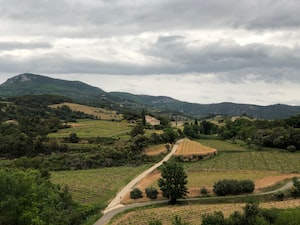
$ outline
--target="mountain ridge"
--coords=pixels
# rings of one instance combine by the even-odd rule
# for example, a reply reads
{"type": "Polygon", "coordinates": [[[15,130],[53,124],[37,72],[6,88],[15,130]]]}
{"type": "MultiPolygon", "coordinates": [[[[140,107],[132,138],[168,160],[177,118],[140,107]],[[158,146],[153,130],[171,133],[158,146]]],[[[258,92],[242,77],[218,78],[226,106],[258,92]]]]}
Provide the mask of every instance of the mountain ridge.
{"type": "Polygon", "coordinates": [[[105,101],[106,105],[110,105],[112,107],[122,107],[124,106],[134,108],[148,108],[157,112],[162,111],[169,111],[176,112],[194,117],[204,117],[208,115],[220,115],[237,116],[245,114],[254,117],[264,119],[276,119],[285,118],[300,113],[300,106],[293,106],[281,104],[262,106],[251,104],[244,104],[228,102],[205,104],[192,103],[184,101],[180,101],[168,96],[137,95],[124,92],[106,92],[100,88],[89,85],[80,81],[69,81],[60,79],[56,79],[40,75],[28,73],[23,73],[8,79],[7,81],[0,85],[0,97],[8,97],[26,95],[35,95],[48,94],[61,95],[75,100],[80,102],[97,103],[105,101]]]}

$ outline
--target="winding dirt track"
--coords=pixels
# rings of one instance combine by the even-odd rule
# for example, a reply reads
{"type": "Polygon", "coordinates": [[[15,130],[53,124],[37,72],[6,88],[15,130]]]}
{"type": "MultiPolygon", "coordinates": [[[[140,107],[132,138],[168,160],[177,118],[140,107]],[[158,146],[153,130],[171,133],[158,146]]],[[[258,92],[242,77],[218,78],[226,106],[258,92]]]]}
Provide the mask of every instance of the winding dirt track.
{"type": "MultiPolygon", "coordinates": [[[[121,204],[121,202],[127,193],[129,193],[134,187],[137,183],[154,170],[170,159],[172,155],[176,152],[177,149],[179,144],[182,140],[178,140],[174,145],[171,151],[168,155],[164,157],[164,159],[154,165],[139,175],[127,184],[114,198],[103,212],[104,215],[93,225],[103,225],[110,220],[113,216],[122,211],[126,209],[134,208],[140,206],[150,205],[154,203],[153,202],[138,204],[125,205],[121,204]]],[[[162,201],[160,202],[164,202],[166,201],[162,201]]]]}

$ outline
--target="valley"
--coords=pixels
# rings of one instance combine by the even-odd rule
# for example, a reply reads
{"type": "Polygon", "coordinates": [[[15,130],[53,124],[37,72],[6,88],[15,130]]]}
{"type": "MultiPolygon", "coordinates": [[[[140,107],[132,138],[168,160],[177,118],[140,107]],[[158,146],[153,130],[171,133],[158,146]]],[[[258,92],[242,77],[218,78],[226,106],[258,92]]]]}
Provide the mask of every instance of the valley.
{"type": "MultiPolygon", "coordinates": [[[[179,200],[177,205],[169,205],[157,182],[161,177],[161,166],[134,184],[119,201],[131,209],[116,215],[108,224],[148,224],[154,219],[158,219],[169,225],[173,217],[178,216],[189,224],[199,224],[202,214],[219,210],[226,216],[245,205],[250,198],[259,199],[263,208],[275,207],[299,211],[300,202],[296,192],[296,186],[279,192],[275,191],[300,175],[300,114],[294,113],[289,117],[273,119],[254,118],[237,113],[234,117],[221,113],[216,116],[215,112],[196,114],[186,114],[169,105],[178,101],[167,98],[125,95],[118,93],[111,94],[102,92],[96,88],[89,89],[96,95],[92,98],[86,93],[84,98],[69,98],[77,93],[72,88],[90,88],[81,83],[66,82],[33,76],[28,75],[15,78],[0,88],[0,93],[6,93],[0,103],[1,124],[0,129],[0,170],[2,174],[13,174],[26,173],[28,177],[32,177],[32,172],[37,174],[35,179],[31,178],[30,182],[41,179],[50,184],[61,186],[56,191],[58,196],[64,196],[61,200],[66,202],[66,208],[72,213],[57,217],[58,221],[78,219],[76,225],[91,225],[103,216],[102,212],[125,186],[132,180],[168,155],[176,145],[176,152],[168,159],[168,163],[180,165],[186,174],[188,194],[185,201],[179,200]],[[221,180],[232,180],[237,181],[248,180],[256,184],[253,193],[220,197],[214,191],[215,184],[221,180]],[[11,84],[34,81],[36,85],[42,85],[43,78],[59,87],[49,89],[63,91],[66,84],[69,94],[61,96],[64,92],[39,93],[27,93],[26,84],[17,96],[10,96],[11,84]],[[146,189],[150,187],[158,192],[155,200],[147,197],[146,189]],[[136,199],[131,197],[131,192],[134,188],[139,189],[142,196],[136,199]],[[134,207],[136,203],[144,203],[152,206],[134,207]],[[161,109],[155,104],[161,104],[161,109]]],[[[8,185],[2,180],[3,192],[12,199],[8,185]]],[[[49,216],[56,212],[49,211],[49,216]]]]}

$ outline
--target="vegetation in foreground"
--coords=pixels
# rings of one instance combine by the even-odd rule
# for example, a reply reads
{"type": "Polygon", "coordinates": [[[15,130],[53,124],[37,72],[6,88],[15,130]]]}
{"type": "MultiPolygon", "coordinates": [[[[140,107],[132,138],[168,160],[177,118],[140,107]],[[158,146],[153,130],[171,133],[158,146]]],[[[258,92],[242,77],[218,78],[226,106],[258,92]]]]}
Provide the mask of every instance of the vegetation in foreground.
{"type": "Polygon", "coordinates": [[[16,225],[20,224],[25,225],[67,225],[65,224],[74,225],[78,225],[87,219],[86,215],[91,213],[92,208],[85,208],[74,203],[68,189],[60,189],[58,186],[51,183],[48,177],[48,173],[41,173],[37,171],[6,170],[0,169],[0,224],[5,225],[16,225]]]}

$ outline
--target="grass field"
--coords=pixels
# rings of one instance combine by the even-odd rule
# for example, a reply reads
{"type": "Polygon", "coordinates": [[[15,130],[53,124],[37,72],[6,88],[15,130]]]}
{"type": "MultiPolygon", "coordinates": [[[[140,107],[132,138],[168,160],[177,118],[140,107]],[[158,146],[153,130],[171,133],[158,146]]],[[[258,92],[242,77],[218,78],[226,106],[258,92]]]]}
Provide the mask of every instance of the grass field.
{"type": "Polygon", "coordinates": [[[113,111],[102,108],[91,107],[84,105],[77,104],[75,103],[71,103],[65,102],[65,103],[50,105],[50,107],[55,108],[61,107],[65,105],[69,107],[71,110],[76,111],[82,112],[86,114],[92,115],[102,120],[120,120],[124,117],[120,114],[117,114],[116,111],[113,111]]]}
{"type": "Polygon", "coordinates": [[[151,156],[155,155],[159,155],[161,153],[165,153],[167,150],[165,144],[158,144],[160,145],[155,145],[147,147],[145,151],[145,154],[151,156]]]}
{"type": "Polygon", "coordinates": [[[70,123],[68,124],[72,126],[71,128],[63,129],[59,130],[57,133],[53,133],[49,134],[49,137],[54,138],[62,138],[69,137],[70,133],[75,133],[81,138],[98,137],[119,137],[126,136],[129,131],[133,128],[129,126],[129,124],[118,122],[109,121],[97,120],[78,120],[78,122],[74,123],[70,123]]]}
{"type": "MultiPolygon", "coordinates": [[[[222,211],[225,216],[226,217],[235,211],[241,211],[245,204],[241,203],[237,203],[233,204],[206,204],[173,206],[151,207],[143,208],[139,209],[116,216],[108,225],[131,225],[135,224],[142,225],[148,225],[150,220],[160,220],[165,225],[171,225],[172,219],[177,215],[181,217],[183,222],[188,222],[189,225],[199,225],[201,220],[201,216],[207,213],[211,213],[215,211],[222,211]]],[[[300,199],[293,200],[262,203],[260,205],[261,208],[289,208],[300,207],[300,199]]]]}
{"type": "Polygon", "coordinates": [[[55,172],[51,172],[51,181],[62,186],[67,186],[75,201],[82,204],[92,205],[96,204],[103,208],[106,206],[110,199],[112,199],[117,192],[131,180],[140,173],[145,170],[150,166],[148,165],[145,165],[137,167],[117,167],[97,169],[89,170],[67,171],[55,172]]]}

